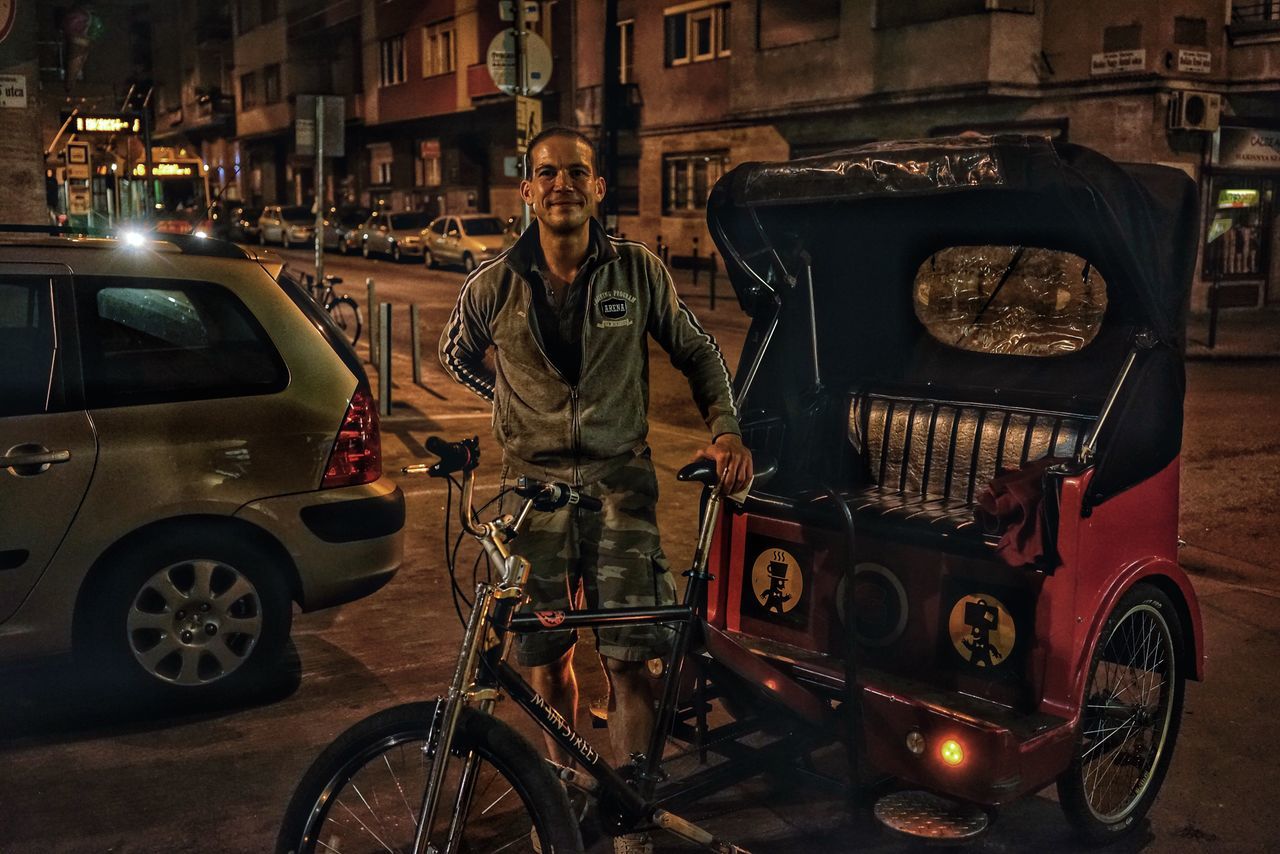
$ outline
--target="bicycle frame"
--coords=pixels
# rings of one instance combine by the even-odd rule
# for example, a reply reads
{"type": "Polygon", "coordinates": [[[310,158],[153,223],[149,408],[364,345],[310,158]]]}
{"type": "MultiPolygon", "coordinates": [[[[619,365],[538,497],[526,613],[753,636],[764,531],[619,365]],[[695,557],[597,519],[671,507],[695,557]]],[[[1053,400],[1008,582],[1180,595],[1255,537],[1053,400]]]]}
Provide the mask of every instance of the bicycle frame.
{"type": "MultiPolygon", "coordinates": [[[[583,768],[595,785],[585,783],[581,774],[570,768],[558,767],[560,778],[596,793],[616,811],[623,831],[647,819],[668,832],[722,854],[747,853],[656,805],[653,796],[666,738],[674,719],[683,664],[694,630],[704,622],[707,581],[706,560],[721,503],[718,487],[712,488],[703,513],[698,543],[682,605],[517,614],[530,568],[528,560],[510,553],[508,547],[532,509],[535,500],[528,498],[518,514],[478,525],[472,519],[473,470],[463,473],[461,509],[465,531],[480,540],[493,566],[502,573],[497,586],[482,581],[476,588],[476,597],[447,697],[440,705],[426,748],[432,757],[413,850],[417,854],[432,852],[427,839],[436,818],[457,724],[463,705],[474,702],[481,711],[489,714],[502,692],[508,695],[583,768]],[[541,631],[657,623],[678,625],[668,663],[666,685],[647,753],[637,766],[638,786],[633,787],[571,725],[506,662],[515,634],[541,631]]],[[[477,759],[466,755],[451,818],[445,854],[456,852],[461,838],[461,819],[469,809],[477,759]]]]}

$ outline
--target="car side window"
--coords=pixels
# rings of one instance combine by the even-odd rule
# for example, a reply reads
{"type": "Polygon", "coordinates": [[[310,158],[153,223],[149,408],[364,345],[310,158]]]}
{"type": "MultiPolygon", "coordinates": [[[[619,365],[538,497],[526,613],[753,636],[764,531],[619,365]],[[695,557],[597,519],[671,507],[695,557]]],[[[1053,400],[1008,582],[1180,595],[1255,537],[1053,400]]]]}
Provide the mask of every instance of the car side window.
{"type": "Polygon", "coordinates": [[[288,375],[282,360],[259,323],[232,292],[214,283],[104,277],[78,278],[76,287],[86,403],[90,409],[173,401],[245,396],[279,391],[287,385],[288,375]]]}
{"type": "Polygon", "coordinates": [[[0,417],[44,412],[47,406],[55,354],[51,293],[52,283],[48,277],[0,277],[0,364],[5,368],[0,373],[0,417]]]}
{"type": "Polygon", "coordinates": [[[459,232],[458,221],[451,217],[448,221],[448,227],[447,232],[449,236],[456,236],[459,232]]]}
{"type": "Polygon", "coordinates": [[[441,218],[432,223],[431,228],[432,232],[438,235],[443,235],[445,232],[446,219],[441,218]]]}

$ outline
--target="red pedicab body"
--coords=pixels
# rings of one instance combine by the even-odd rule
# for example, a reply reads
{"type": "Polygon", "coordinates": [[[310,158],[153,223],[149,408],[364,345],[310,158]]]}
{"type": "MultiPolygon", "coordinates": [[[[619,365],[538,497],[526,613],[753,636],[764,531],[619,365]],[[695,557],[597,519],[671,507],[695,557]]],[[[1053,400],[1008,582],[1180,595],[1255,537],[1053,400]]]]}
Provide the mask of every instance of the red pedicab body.
{"type": "Polygon", "coordinates": [[[1128,831],[1149,807],[1169,761],[1180,715],[1182,679],[1203,677],[1202,625],[1194,592],[1177,559],[1183,313],[1194,255],[1195,188],[1176,170],[1119,166],[1085,149],[1036,139],[1002,137],[881,144],[783,165],[745,164],[719,182],[709,205],[709,221],[743,308],[754,318],[738,374],[747,443],[780,459],[780,475],[721,526],[712,550],[709,619],[717,628],[836,703],[859,701],[859,761],[872,772],[983,807],[999,807],[1058,780],[1070,819],[1089,837],[1103,841],[1128,831]],[[1080,302],[1080,283],[1064,281],[1045,253],[1083,260],[1084,290],[1107,289],[1087,333],[1043,305],[997,319],[1052,326],[1048,346],[1023,345],[1025,327],[988,334],[978,321],[1013,275],[1019,289],[1038,277],[1057,277],[1057,309],[1080,302]],[[974,512],[992,477],[1019,468],[1036,487],[1013,520],[1036,528],[1023,552],[998,545],[1011,526],[974,512]],[[973,321],[953,340],[939,339],[920,288],[929,275],[947,282],[979,280],[974,318],[953,289],[951,314],[973,321]],[[1112,751],[1111,762],[1139,766],[1118,793],[1089,790],[1094,751],[1112,751]],[[1155,709],[1098,680],[1124,668],[1153,677],[1155,709]],[[1124,653],[1116,634],[1149,627],[1160,655],[1124,653]],[[933,274],[953,262],[986,265],[981,271],[933,274]],[[969,346],[976,329],[990,346],[969,346]],[[1013,273],[1025,256],[1032,270],[1013,273]]]}

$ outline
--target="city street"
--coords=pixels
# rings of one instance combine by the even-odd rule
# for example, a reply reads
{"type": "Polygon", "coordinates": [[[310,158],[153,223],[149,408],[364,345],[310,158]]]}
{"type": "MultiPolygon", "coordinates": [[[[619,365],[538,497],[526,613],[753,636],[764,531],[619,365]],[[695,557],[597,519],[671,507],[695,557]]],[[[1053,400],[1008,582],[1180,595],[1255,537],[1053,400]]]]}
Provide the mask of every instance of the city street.
{"type": "MultiPolygon", "coordinates": [[[[100,697],[85,689],[76,670],[64,664],[0,673],[0,847],[5,854],[32,852],[262,852],[271,846],[292,787],[316,753],[346,727],[381,707],[438,695],[448,677],[460,632],[442,559],[445,494],[442,481],[402,479],[409,515],[404,563],[397,577],[379,593],[335,610],[296,616],[290,669],[269,692],[248,707],[167,712],[131,707],[127,697],[100,697]]],[[[1279,388],[1275,361],[1189,363],[1183,466],[1182,554],[1201,598],[1208,652],[1207,682],[1188,684],[1185,716],[1172,767],[1149,823],[1126,850],[1157,852],[1274,850],[1272,760],[1274,698],[1280,693],[1280,580],[1270,569],[1280,545],[1274,509],[1280,502],[1279,388]]],[[[366,276],[375,279],[379,298],[394,304],[394,413],[383,422],[384,467],[388,472],[427,458],[421,444],[429,436],[481,436],[483,496],[494,493],[498,475],[486,404],[446,379],[435,356],[436,338],[462,281],[462,272],[328,255],[326,266],[364,306],[366,276]],[[406,309],[411,302],[422,311],[423,385],[413,384],[406,309]]],[[[907,851],[915,846],[872,831],[849,818],[840,795],[822,789],[763,781],[716,794],[692,816],[755,852],[907,851]]],[[[706,438],[685,384],[659,351],[652,360],[651,440],[665,497],[659,519],[672,565],[688,565],[698,489],[676,483],[673,474],[706,438]]],[[[1079,851],[1047,791],[1004,811],[972,851],[1079,851]]],[[[682,294],[736,365],[746,324],[722,276],[717,310],[709,310],[707,287],[681,283],[682,294]]],[[[600,693],[601,677],[593,665],[583,667],[584,699],[600,693]]],[[[464,546],[459,567],[468,588],[476,550],[464,546]]],[[[306,270],[309,253],[292,251],[281,254],[306,270]]],[[[659,851],[692,850],[663,839],[659,851]]],[[[598,746],[606,743],[603,731],[593,731],[598,746]]]]}

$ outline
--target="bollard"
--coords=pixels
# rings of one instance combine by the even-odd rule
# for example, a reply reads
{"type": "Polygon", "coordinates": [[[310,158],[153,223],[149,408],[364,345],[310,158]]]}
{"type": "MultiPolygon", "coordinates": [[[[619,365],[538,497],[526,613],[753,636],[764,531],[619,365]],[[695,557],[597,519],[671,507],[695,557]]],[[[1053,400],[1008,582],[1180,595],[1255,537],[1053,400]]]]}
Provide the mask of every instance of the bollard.
{"type": "Polygon", "coordinates": [[[379,389],[379,414],[384,417],[390,416],[392,403],[391,328],[392,307],[390,303],[381,303],[378,307],[377,324],[380,343],[378,350],[379,359],[377,365],[379,389]]]}
{"type": "Polygon", "coordinates": [[[699,250],[698,248],[699,238],[696,236],[692,238],[692,283],[695,288],[698,284],[699,272],[699,250]]]}
{"type": "Polygon", "coordinates": [[[1207,343],[1207,349],[1213,349],[1216,344],[1216,340],[1218,317],[1218,289],[1219,281],[1216,280],[1210,283],[1208,296],[1209,306],[1209,313],[1207,343]]]}
{"type": "Polygon", "coordinates": [[[413,376],[413,382],[418,385],[422,385],[422,373],[420,343],[419,316],[419,308],[417,304],[410,304],[411,341],[413,376]]]}
{"type": "Polygon", "coordinates": [[[717,268],[716,259],[717,257],[715,252],[711,252],[709,256],[710,263],[709,278],[709,292],[710,310],[714,311],[716,307],[716,288],[717,268]]]}
{"type": "Polygon", "coordinates": [[[376,292],[375,283],[373,277],[366,277],[367,295],[367,304],[365,317],[369,318],[369,334],[368,338],[369,352],[368,360],[370,364],[377,364],[378,340],[378,322],[376,292]]]}

